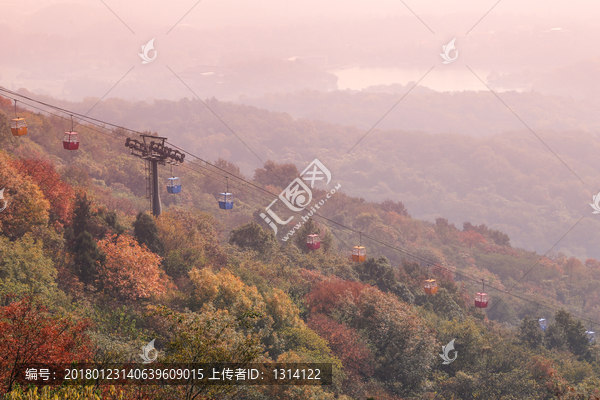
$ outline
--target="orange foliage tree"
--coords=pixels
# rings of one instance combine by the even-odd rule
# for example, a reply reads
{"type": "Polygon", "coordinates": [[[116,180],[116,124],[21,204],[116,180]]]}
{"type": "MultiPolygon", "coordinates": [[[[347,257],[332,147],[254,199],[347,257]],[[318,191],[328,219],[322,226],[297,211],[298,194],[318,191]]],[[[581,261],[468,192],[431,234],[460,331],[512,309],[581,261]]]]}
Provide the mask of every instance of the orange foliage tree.
{"type": "Polygon", "coordinates": [[[98,262],[98,282],[105,291],[114,297],[124,300],[134,300],[148,298],[166,293],[171,284],[166,275],[159,267],[161,261],[161,257],[147,249],[144,245],[140,246],[133,237],[125,234],[119,236],[109,235],[105,238],[98,241],[98,248],[106,255],[103,263],[98,262]]]}
{"type": "MultiPolygon", "coordinates": [[[[85,320],[75,323],[69,318],[54,318],[49,315],[47,310],[43,305],[37,304],[30,296],[18,301],[14,301],[6,306],[0,308],[0,380],[3,391],[10,391],[15,382],[17,370],[16,366],[20,363],[69,363],[75,361],[87,361],[91,356],[91,350],[89,346],[89,340],[85,332],[89,326],[89,322],[85,320]]],[[[5,304],[15,298],[8,297],[4,299],[5,304]]]]}
{"type": "MultiPolygon", "coordinates": [[[[21,173],[15,165],[13,159],[6,153],[0,150],[0,189],[4,188],[4,198],[7,203],[6,209],[0,213],[0,233],[1,233],[13,240],[22,236],[26,233],[41,227],[47,226],[49,219],[48,209],[50,205],[39,188],[31,178],[26,175],[21,173]]],[[[0,207],[4,207],[4,203],[0,200],[0,207]]]]}
{"type": "Polygon", "coordinates": [[[476,244],[479,244],[486,243],[486,240],[484,236],[477,232],[472,230],[468,231],[459,233],[461,241],[471,247],[476,244]]]}
{"type": "Polygon", "coordinates": [[[306,302],[312,314],[313,313],[323,313],[328,314],[333,309],[337,307],[339,301],[344,298],[348,294],[355,298],[359,296],[362,290],[372,286],[358,282],[346,281],[338,279],[330,281],[324,281],[316,284],[311,292],[306,297],[306,302]]]}
{"type": "Polygon", "coordinates": [[[51,162],[47,160],[38,158],[34,159],[20,159],[15,163],[18,169],[24,174],[28,175],[38,186],[50,204],[49,215],[50,221],[56,227],[62,227],[69,224],[71,220],[74,195],[74,191],[72,187],[62,180],[51,162]]]}

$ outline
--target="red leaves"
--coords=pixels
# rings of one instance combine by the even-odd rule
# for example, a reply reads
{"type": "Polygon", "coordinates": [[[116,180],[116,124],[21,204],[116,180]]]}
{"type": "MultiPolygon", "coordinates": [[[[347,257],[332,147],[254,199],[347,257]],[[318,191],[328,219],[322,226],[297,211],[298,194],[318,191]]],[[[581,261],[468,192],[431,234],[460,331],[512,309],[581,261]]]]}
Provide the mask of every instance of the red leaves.
{"type": "Polygon", "coordinates": [[[321,313],[328,314],[334,308],[336,308],[340,299],[348,295],[357,298],[363,289],[370,287],[371,286],[359,282],[345,281],[337,279],[339,280],[326,281],[318,283],[310,293],[306,297],[306,301],[311,313],[321,313]]]}
{"type": "Polygon", "coordinates": [[[70,185],[61,180],[60,176],[55,169],[53,164],[47,160],[37,158],[35,159],[21,159],[15,162],[15,167],[17,167],[21,173],[28,175],[35,182],[42,192],[44,196],[50,203],[50,222],[57,227],[62,227],[70,223],[72,215],[72,208],[74,196],[74,190],[70,185]]]}
{"type": "Polygon", "coordinates": [[[4,390],[10,390],[15,377],[13,376],[15,364],[32,362],[55,363],[69,363],[73,361],[84,361],[91,356],[89,341],[85,332],[89,325],[88,321],[80,321],[76,323],[67,318],[53,318],[48,315],[46,307],[36,303],[29,297],[0,308],[0,371],[0,377],[4,390]]]}
{"type": "Polygon", "coordinates": [[[312,329],[328,342],[330,347],[334,353],[342,362],[346,370],[352,374],[368,377],[372,376],[374,360],[371,352],[361,339],[358,333],[355,329],[346,326],[328,318],[320,314],[317,314],[310,317],[307,324],[312,329]]]}
{"type": "Polygon", "coordinates": [[[461,241],[470,247],[471,247],[476,244],[482,244],[487,242],[484,236],[477,232],[473,230],[469,230],[471,231],[461,232],[459,233],[461,241]]]}

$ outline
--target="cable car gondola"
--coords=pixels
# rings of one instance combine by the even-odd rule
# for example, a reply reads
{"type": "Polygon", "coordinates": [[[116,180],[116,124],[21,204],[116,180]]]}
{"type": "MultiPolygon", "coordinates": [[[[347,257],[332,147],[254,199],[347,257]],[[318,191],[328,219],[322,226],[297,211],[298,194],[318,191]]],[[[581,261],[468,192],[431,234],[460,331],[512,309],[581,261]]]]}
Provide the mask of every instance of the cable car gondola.
{"type": "Polygon", "coordinates": [[[312,234],[307,236],[307,248],[310,250],[316,250],[320,248],[320,238],[318,234],[312,234]]]}
{"type": "Polygon", "coordinates": [[[11,131],[13,136],[23,136],[27,134],[27,126],[26,122],[24,118],[19,118],[17,115],[17,100],[15,100],[15,118],[11,120],[11,131]]]}
{"type": "Polygon", "coordinates": [[[429,279],[424,281],[423,290],[429,295],[434,295],[437,293],[438,289],[437,283],[435,279],[429,279]]]}
{"type": "Polygon", "coordinates": [[[487,308],[488,304],[488,296],[484,291],[484,281],[482,278],[482,292],[477,293],[475,297],[475,307],[480,308],[487,308]]]}
{"type": "Polygon", "coordinates": [[[547,323],[546,319],[542,318],[538,320],[540,327],[541,328],[543,332],[545,332],[547,328],[547,323]]]}
{"type": "Polygon", "coordinates": [[[72,128],[70,132],[65,132],[63,139],[63,148],[66,150],[78,150],[79,148],[79,144],[78,133],[74,132],[73,131],[73,118],[71,114],[72,126],[72,128]]]}
{"type": "Polygon", "coordinates": [[[588,339],[590,343],[595,341],[595,332],[590,330],[591,331],[586,331],[586,334],[588,339]]]}
{"type": "Polygon", "coordinates": [[[435,279],[429,279],[429,269],[430,265],[428,265],[427,268],[427,275],[428,279],[426,279],[423,283],[423,289],[427,295],[434,295],[437,293],[438,289],[437,283],[435,279]]]}
{"type": "Polygon", "coordinates": [[[229,210],[233,208],[233,194],[228,192],[228,177],[226,177],[227,181],[227,189],[225,193],[220,193],[219,204],[219,208],[222,209],[229,210]]]}
{"type": "Polygon", "coordinates": [[[356,262],[362,262],[366,260],[366,251],[365,247],[362,246],[362,235],[363,234],[359,233],[360,237],[360,245],[358,246],[354,246],[352,252],[352,260],[356,262]]]}
{"type": "Polygon", "coordinates": [[[167,186],[167,192],[171,194],[177,194],[181,192],[181,184],[180,179],[179,177],[175,177],[173,173],[173,166],[171,163],[171,172],[172,176],[171,178],[167,178],[168,181],[167,186]]]}
{"type": "Polygon", "coordinates": [[[169,178],[166,179],[168,179],[167,188],[167,192],[171,194],[177,194],[181,192],[181,185],[179,177],[173,177],[169,178]]]}

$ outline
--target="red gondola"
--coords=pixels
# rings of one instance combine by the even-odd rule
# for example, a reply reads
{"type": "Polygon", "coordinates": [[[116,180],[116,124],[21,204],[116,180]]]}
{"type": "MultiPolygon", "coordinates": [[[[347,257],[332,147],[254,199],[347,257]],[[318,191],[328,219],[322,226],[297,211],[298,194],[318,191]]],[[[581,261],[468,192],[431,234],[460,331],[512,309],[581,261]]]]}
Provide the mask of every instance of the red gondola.
{"type": "Polygon", "coordinates": [[[79,148],[79,144],[78,133],[74,132],[65,132],[65,134],[63,138],[63,146],[65,150],[78,150],[79,148]]]}
{"type": "Polygon", "coordinates": [[[316,250],[320,248],[320,238],[318,234],[312,234],[307,236],[307,248],[310,250],[316,250]]]}
{"type": "Polygon", "coordinates": [[[488,304],[488,296],[484,291],[484,281],[482,278],[482,292],[478,292],[475,297],[475,307],[480,308],[487,308],[488,304]]]}
{"type": "Polygon", "coordinates": [[[63,139],[63,148],[66,150],[78,150],[79,148],[79,144],[78,133],[74,132],[73,131],[73,118],[71,114],[72,126],[72,128],[70,132],[65,132],[63,139]]]}

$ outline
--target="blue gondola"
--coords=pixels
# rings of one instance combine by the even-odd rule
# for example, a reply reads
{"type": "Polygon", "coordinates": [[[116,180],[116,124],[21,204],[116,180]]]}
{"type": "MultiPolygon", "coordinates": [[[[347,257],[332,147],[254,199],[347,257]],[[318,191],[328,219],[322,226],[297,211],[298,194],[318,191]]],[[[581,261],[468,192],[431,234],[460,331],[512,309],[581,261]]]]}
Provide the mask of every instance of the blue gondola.
{"type": "Polygon", "coordinates": [[[233,208],[233,194],[231,193],[220,193],[219,204],[219,208],[222,209],[228,210],[233,208]]]}
{"type": "Polygon", "coordinates": [[[176,194],[181,192],[181,185],[179,177],[171,177],[173,178],[168,178],[167,191],[171,194],[176,194]]]}
{"type": "Polygon", "coordinates": [[[588,339],[590,343],[595,341],[595,332],[590,330],[591,331],[586,331],[586,334],[588,339]]]}
{"type": "Polygon", "coordinates": [[[538,320],[541,330],[545,332],[547,328],[547,323],[546,319],[542,318],[538,320]]]}
{"type": "Polygon", "coordinates": [[[224,193],[220,193],[219,196],[219,208],[222,209],[229,210],[233,208],[233,194],[228,192],[228,177],[226,177],[227,187],[226,192],[224,193]]]}

